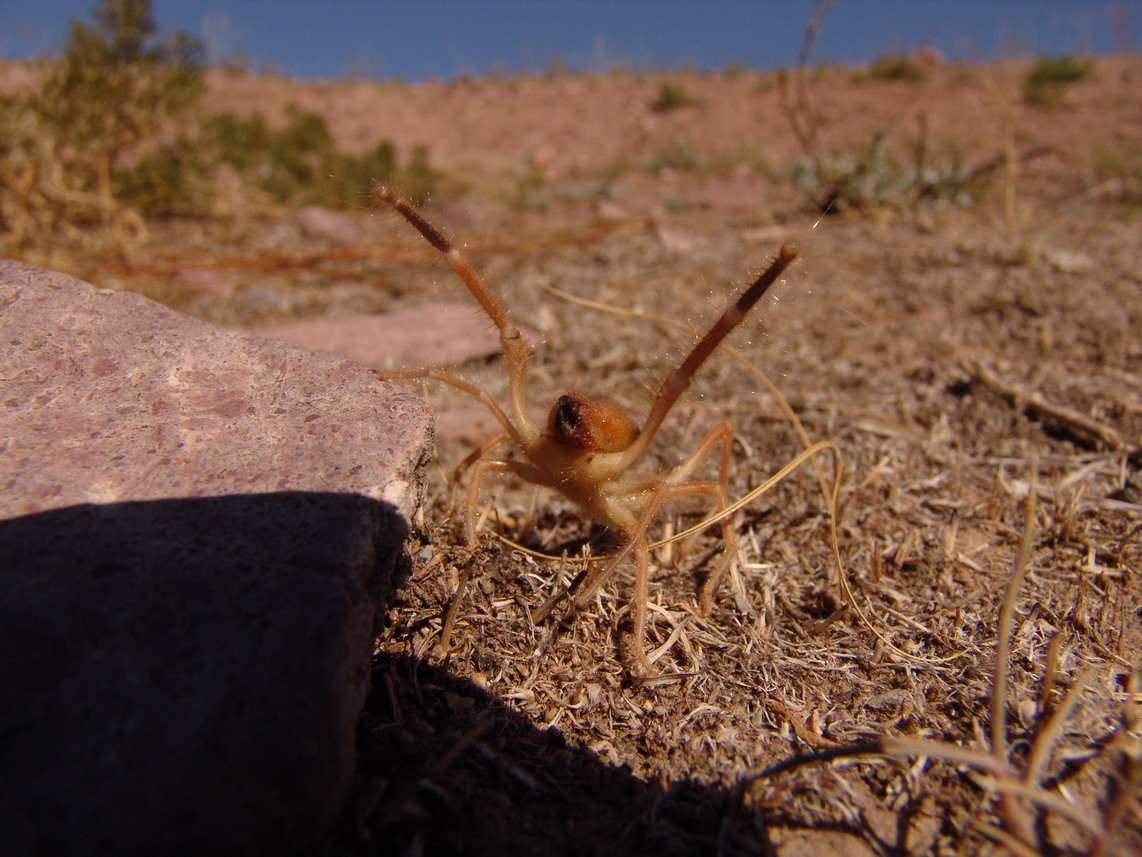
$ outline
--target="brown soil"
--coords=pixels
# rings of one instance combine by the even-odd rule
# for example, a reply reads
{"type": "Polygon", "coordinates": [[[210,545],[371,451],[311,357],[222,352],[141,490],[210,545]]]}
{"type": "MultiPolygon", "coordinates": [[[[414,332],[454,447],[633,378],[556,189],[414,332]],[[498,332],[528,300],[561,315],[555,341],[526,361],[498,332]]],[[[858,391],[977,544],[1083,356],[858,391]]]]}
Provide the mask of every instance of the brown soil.
{"type": "MultiPolygon", "coordinates": [[[[361,727],[360,792],[329,854],[1001,854],[992,840],[1013,817],[972,767],[928,757],[845,756],[755,778],[788,758],[893,736],[925,737],[988,752],[998,616],[1024,530],[1025,495],[1036,486],[1029,572],[1018,594],[1009,666],[1006,742],[1014,771],[1023,771],[1034,739],[1084,670],[1093,670],[1038,781],[1054,797],[1081,807],[1095,830],[1116,829],[1103,854],[1140,853],[1138,685],[1142,538],[1142,256],[1138,217],[1142,64],[1131,57],[1104,60],[1050,112],[1019,102],[1020,65],[934,68],[925,83],[854,82],[849,71],[829,70],[811,82],[823,151],[848,151],[880,133],[906,159],[924,114],[932,150],[957,151],[978,166],[1005,152],[1049,151],[1012,169],[994,169],[970,206],[891,193],[873,207],[820,221],[786,174],[799,149],[780,109],[774,74],[634,75],[457,81],[416,87],[351,83],[324,86],[218,74],[212,80],[218,110],[301,104],[323,112],[346,145],[363,147],[378,135],[431,145],[434,160],[469,188],[429,212],[466,241],[478,267],[519,320],[546,336],[531,373],[536,411],[568,388],[609,396],[639,415],[691,340],[653,321],[585,309],[554,296],[543,287],[704,327],[783,240],[797,239],[803,256],[732,343],[776,382],[813,438],[833,441],[845,462],[838,536],[845,570],[866,625],[840,588],[829,545],[827,508],[811,466],[800,470],[739,516],[740,566],[706,619],[696,613],[696,582],[718,552],[717,527],[671,564],[656,553],[649,638],[659,676],[640,682],[628,668],[630,573],[621,572],[572,620],[534,625],[529,612],[573,577],[584,539],[597,554],[610,548],[565,499],[506,482],[489,486],[483,500],[495,513],[475,551],[447,515],[447,473],[490,427],[486,415],[449,389],[426,391],[442,416],[438,463],[408,569],[379,636],[372,694],[361,727]],[[647,109],[663,79],[681,82],[699,103],[662,115],[647,109]],[[442,615],[464,580],[450,652],[437,651],[442,615]],[[537,560],[493,538],[494,530],[569,561],[537,560]],[[680,146],[697,158],[670,162],[680,146]]],[[[359,215],[370,241],[360,247],[300,246],[293,220],[153,225],[150,244],[126,257],[73,260],[75,271],[102,285],[138,288],[206,318],[242,324],[394,308],[463,294],[443,263],[389,212],[359,215]],[[217,288],[190,288],[185,270],[211,270],[217,288]]],[[[664,473],[720,418],[732,419],[737,437],[730,493],[740,497],[802,449],[769,392],[724,353],[703,369],[662,430],[642,474],[664,473]]],[[[1057,809],[1033,805],[1030,835],[1044,853],[1089,853],[1098,839],[1057,809]]],[[[498,359],[459,370],[502,400],[505,373],[498,359]]],[[[708,510],[684,504],[669,516],[679,530],[708,510]]]]}

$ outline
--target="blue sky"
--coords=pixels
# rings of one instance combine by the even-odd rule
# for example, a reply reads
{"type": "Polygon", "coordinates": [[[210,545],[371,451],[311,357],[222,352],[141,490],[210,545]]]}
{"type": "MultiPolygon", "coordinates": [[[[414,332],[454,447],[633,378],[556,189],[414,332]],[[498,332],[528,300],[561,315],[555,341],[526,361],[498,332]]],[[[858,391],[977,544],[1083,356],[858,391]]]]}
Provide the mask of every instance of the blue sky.
{"type": "MultiPolygon", "coordinates": [[[[586,0],[496,0],[457,2],[438,0],[251,0],[228,2],[155,0],[154,7],[160,28],[189,30],[205,39],[212,60],[242,57],[254,68],[271,68],[298,77],[325,79],[354,75],[415,80],[494,72],[540,71],[557,63],[575,69],[696,67],[715,70],[734,62],[763,69],[790,64],[796,57],[812,0],[706,0],[700,3],[677,0],[586,0]]],[[[950,58],[967,60],[1024,54],[1108,52],[1122,48],[1122,34],[1136,50],[1142,19],[1141,0],[838,0],[825,19],[813,56],[815,60],[849,64],[865,63],[878,54],[923,46],[934,46],[950,58]],[[1111,27],[1108,9],[1126,13],[1127,29],[1111,27]]],[[[0,57],[40,56],[59,51],[72,18],[90,19],[96,0],[0,0],[0,57]]]]}

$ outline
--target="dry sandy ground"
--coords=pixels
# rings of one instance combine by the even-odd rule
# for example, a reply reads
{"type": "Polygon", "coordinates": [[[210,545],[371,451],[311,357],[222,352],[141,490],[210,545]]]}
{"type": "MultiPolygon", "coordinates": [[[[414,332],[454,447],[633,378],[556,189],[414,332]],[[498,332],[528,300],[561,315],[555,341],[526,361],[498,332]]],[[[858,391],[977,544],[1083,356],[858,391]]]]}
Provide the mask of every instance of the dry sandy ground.
{"type": "MultiPolygon", "coordinates": [[[[630,669],[630,571],[623,569],[573,618],[533,624],[530,612],[579,572],[584,543],[596,555],[614,548],[562,497],[491,479],[482,501],[490,516],[475,550],[448,514],[448,472],[495,424],[454,390],[427,389],[440,415],[439,461],[407,570],[378,641],[374,688],[361,729],[362,766],[355,809],[328,846],[328,854],[833,854],[1140,853],[1142,836],[1138,804],[1142,529],[1142,258],[1138,213],[1142,64],[1131,57],[1104,60],[1050,112],[1019,102],[1020,65],[934,68],[924,83],[854,81],[851,70],[827,69],[811,81],[822,152],[850,150],[878,133],[906,161],[926,122],[928,148],[979,166],[1004,153],[1049,148],[1017,169],[996,168],[970,206],[887,192],[881,206],[820,220],[787,172],[801,152],[782,111],[774,74],[634,75],[460,81],[415,87],[355,82],[323,86],[217,73],[213,103],[235,110],[296,102],[325,113],[339,140],[361,149],[378,135],[431,146],[434,161],[468,188],[428,210],[467,244],[478,268],[519,319],[545,336],[531,368],[536,412],[568,389],[608,395],[642,419],[658,383],[733,295],[788,239],[799,242],[802,258],[733,338],[734,349],[775,381],[813,440],[830,440],[845,468],[834,516],[842,569],[830,550],[830,510],[811,462],[742,510],[735,522],[740,557],[709,618],[698,615],[695,591],[722,546],[716,526],[680,554],[654,553],[648,642],[657,675],[642,680],[630,669]],[[1003,762],[989,762],[1000,607],[1016,567],[1027,573],[1014,598],[1003,762]],[[681,83],[698,104],[662,114],[647,108],[664,80],[681,83]],[[996,764],[1038,790],[1034,798],[996,796],[996,764]],[[946,742],[888,756],[874,751],[896,737],[946,742]],[[546,286],[639,314],[626,316],[573,304],[546,286]],[[449,652],[438,650],[444,611],[457,604],[449,652]],[[567,560],[538,559],[493,537],[494,532],[567,560]],[[812,753],[824,754],[777,772],[770,767],[812,753]],[[650,314],[692,326],[679,332],[650,314]]],[[[390,212],[359,213],[368,240],[348,248],[300,240],[292,219],[153,225],[151,244],[120,257],[73,260],[75,271],[100,284],[142,289],[194,313],[235,325],[405,307],[464,294],[441,260],[390,212]]],[[[680,460],[720,418],[735,426],[730,496],[742,496],[800,453],[802,443],[765,385],[724,350],[703,368],[638,472],[652,478],[680,460]]],[[[495,358],[458,371],[503,400],[504,368],[495,358]]],[[[654,527],[679,530],[700,520],[704,506],[683,502],[654,527]]]]}

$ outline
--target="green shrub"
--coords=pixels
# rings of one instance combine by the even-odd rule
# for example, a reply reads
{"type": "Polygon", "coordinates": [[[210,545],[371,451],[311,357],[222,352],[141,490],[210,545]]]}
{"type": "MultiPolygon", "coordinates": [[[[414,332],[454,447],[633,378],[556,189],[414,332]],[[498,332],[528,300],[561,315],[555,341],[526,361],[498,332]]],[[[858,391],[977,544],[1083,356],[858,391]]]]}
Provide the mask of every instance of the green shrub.
{"type": "Polygon", "coordinates": [[[156,147],[162,133],[181,120],[203,91],[201,42],[181,31],[163,39],[158,35],[149,0],[102,0],[95,12],[95,27],[76,20],[72,24],[65,52],[29,105],[53,140],[70,178],[83,190],[95,189],[106,201],[112,198],[115,171],[148,153],[147,149],[156,147]]]}
{"type": "Polygon", "coordinates": [[[271,132],[261,116],[241,117],[231,114],[217,114],[207,118],[204,124],[203,133],[214,154],[221,162],[229,164],[241,172],[254,169],[270,146],[271,132]]]}
{"type": "Polygon", "coordinates": [[[875,80],[915,82],[919,82],[924,79],[925,73],[921,66],[904,54],[885,54],[876,58],[869,67],[867,74],[868,78],[875,80]]]}
{"type": "Polygon", "coordinates": [[[1024,79],[1023,90],[1024,101],[1031,106],[1046,108],[1054,107],[1059,103],[1066,88],[1087,76],[1092,67],[1090,63],[1078,60],[1070,56],[1040,58],[1027,73],[1024,79]]]}
{"type": "Polygon", "coordinates": [[[202,171],[184,169],[196,153],[181,140],[192,108],[203,90],[200,42],[183,32],[159,36],[148,0],[102,0],[94,12],[94,24],[73,21],[63,56],[48,63],[45,77],[36,92],[5,100],[0,112],[0,230],[17,246],[28,240],[50,236],[61,226],[138,222],[138,212],[162,213],[199,205],[205,188],[192,186],[202,171]]]}
{"type": "Polygon", "coordinates": [[[413,149],[407,166],[397,173],[395,184],[399,191],[416,205],[421,205],[427,202],[440,183],[440,173],[431,165],[428,148],[423,145],[415,145],[413,149]]]}
{"type": "Polygon", "coordinates": [[[682,85],[671,82],[662,82],[660,86],[656,97],[649,105],[649,109],[654,112],[663,113],[694,106],[698,104],[697,99],[690,95],[682,85]]]}
{"type": "Polygon", "coordinates": [[[116,170],[113,176],[112,188],[115,199],[126,200],[141,212],[151,216],[200,215],[209,209],[212,196],[208,166],[196,142],[181,136],[170,143],[166,143],[128,167],[116,170]]]}
{"type": "Polygon", "coordinates": [[[384,139],[362,156],[346,154],[337,149],[324,120],[320,115],[291,107],[287,113],[287,123],[281,130],[272,130],[260,116],[241,117],[225,114],[209,117],[204,126],[204,148],[213,154],[215,161],[231,165],[247,183],[261,190],[279,204],[296,206],[312,204],[340,207],[358,206],[365,200],[370,183],[377,180],[390,184],[416,204],[422,204],[436,189],[441,175],[432,167],[427,147],[414,147],[406,166],[399,165],[396,146],[384,139]]]}

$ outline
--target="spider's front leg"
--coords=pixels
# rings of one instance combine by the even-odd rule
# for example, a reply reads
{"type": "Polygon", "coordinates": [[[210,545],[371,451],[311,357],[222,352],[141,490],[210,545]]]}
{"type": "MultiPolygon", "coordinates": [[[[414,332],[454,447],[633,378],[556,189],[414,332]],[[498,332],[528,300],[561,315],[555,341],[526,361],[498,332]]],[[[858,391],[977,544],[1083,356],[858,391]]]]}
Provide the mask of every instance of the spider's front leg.
{"type": "Polygon", "coordinates": [[[477,542],[477,531],[479,494],[483,477],[486,472],[512,473],[527,482],[543,486],[554,487],[550,478],[541,470],[530,463],[506,459],[479,458],[471,467],[471,473],[465,506],[465,532],[468,548],[474,548],[477,542]]]}
{"type": "MultiPolygon", "coordinates": [[[[694,481],[675,484],[663,480],[615,485],[608,494],[615,520],[623,522],[619,529],[625,536],[623,548],[607,562],[591,570],[573,586],[574,591],[557,593],[532,614],[535,621],[542,621],[565,596],[573,597],[570,613],[582,607],[630,554],[635,554],[634,587],[631,600],[632,632],[632,651],[638,674],[645,676],[653,675],[653,669],[645,651],[645,634],[649,572],[649,528],[665,504],[681,497],[699,495],[713,497],[721,510],[725,508],[725,480],[728,473],[728,453],[731,434],[727,422],[712,429],[695,452],[670,477],[682,478],[720,443],[723,457],[722,479],[718,481],[694,481]]],[[[731,521],[723,521],[723,538],[726,542],[722,561],[700,589],[699,608],[702,615],[708,615],[712,595],[721,574],[736,554],[736,540],[731,521]]]]}
{"type": "MultiPolygon", "coordinates": [[[[455,514],[457,502],[456,497],[458,489],[465,480],[472,467],[480,461],[489,457],[491,453],[508,442],[509,436],[505,433],[500,433],[470,452],[456,465],[448,479],[449,499],[447,513],[450,517],[455,514]]],[[[465,508],[467,514],[467,506],[465,508]]]]}

